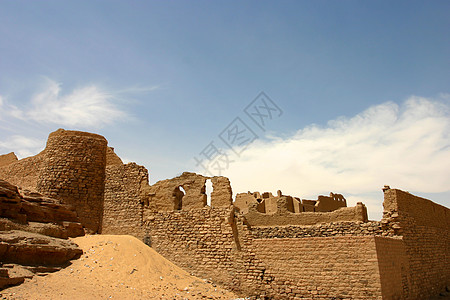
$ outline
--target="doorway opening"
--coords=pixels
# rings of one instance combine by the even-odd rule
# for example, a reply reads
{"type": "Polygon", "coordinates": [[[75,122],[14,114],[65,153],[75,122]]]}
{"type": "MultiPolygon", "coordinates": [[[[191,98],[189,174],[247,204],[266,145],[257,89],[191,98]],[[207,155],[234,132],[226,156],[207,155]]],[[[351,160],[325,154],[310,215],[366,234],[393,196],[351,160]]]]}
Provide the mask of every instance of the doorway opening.
{"type": "Polygon", "coordinates": [[[186,193],[183,187],[181,185],[177,187],[176,187],[173,193],[174,199],[174,210],[181,210],[182,208],[182,200],[186,193]]]}

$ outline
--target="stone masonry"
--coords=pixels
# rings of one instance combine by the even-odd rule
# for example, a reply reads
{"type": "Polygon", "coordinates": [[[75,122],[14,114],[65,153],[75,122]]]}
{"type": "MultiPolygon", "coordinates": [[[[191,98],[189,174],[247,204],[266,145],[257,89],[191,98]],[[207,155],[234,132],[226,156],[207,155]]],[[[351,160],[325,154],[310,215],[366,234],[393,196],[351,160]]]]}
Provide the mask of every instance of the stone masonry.
{"type": "Polygon", "coordinates": [[[75,207],[80,218],[84,226],[92,232],[96,232],[100,229],[103,212],[103,198],[105,174],[107,142],[105,138],[99,135],[74,131],[68,131],[61,129],[50,134],[47,143],[45,151],[43,166],[40,172],[39,179],[37,183],[37,190],[42,193],[51,197],[57,198],[75,207]]]}
{"type": "Polygon", "coordinates": [[[278,191],[276,197],[270,193],[239,193],[233,203],[230,181],[224,177],[208,177],[190,172],[149,185],[149,175],[146,169],[133,163],[124,165],[103,137],[88,133],[59,130],[50,134],[46,149],[37,156],[17,161],[10,159],[0,167],[0,177],[15,184],[22,183],[74,206],[83,226],[91,231],[112,234],[131,234],[141,239],[164,256],[193,274],[209,279],[242,295],[263,299],[427,299],[438,294],[450,284],[450,213],[448,208],[400,190],[384,188],[384,215],[381,221],[368,221],[365,204],[359,203],[354,207],[348,207],[344,196],[334,193],[311,200],[285,195],[278,191]],[[212,180],[211,205],[207,205],[206,180],[212,180]]]}

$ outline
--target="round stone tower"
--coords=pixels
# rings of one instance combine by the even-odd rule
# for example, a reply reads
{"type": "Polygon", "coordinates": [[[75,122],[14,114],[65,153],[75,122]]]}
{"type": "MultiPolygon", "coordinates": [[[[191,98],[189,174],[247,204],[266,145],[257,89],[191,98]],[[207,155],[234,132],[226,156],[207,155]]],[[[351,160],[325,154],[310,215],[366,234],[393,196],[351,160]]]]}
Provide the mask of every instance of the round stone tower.
{"type": "Polygon", "coordinates": [[[38,191],[46,195],[62,200],[63,202],[74,206],[83,225],[91,232],[98,232],[101,225],[103,210],[103,200],[106,162],[107,140],[102,136],[95,134],[77,131],[71,131],[60,129],[49,135],[46,148],[44,152],[44,160],[37,184],[38,191]]]}

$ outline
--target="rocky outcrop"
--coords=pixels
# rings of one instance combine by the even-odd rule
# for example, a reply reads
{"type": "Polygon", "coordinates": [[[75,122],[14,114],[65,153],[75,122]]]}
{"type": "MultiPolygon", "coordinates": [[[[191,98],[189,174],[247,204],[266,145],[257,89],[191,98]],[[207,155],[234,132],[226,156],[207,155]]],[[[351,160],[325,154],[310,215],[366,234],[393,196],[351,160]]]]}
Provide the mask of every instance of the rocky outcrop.
{"type": "Polygon", "coordinates": [[[21,274],[16,274],[16,273],[11,271],[11,269],[15,266],[11,265],[8,265],[8,268],[3,266],[0,269],[0,290],[6,287],[23,283],[26,277],[27,278],[32,277],[32,274],[28,276],[25,276],[21,274]]]}
{"type": "Polygon", "coordinates": [[[15,263],[23,265],[30,265],[53,266],[64,265],[70,260],[78,257],[82,254],[82,250],[78,248],[78,246],[69,240],[54,238],[34,233],[13,230],[11,231],[4,231],[0,232],[0,260],[4,263],[15,263]]]}
{"type": "Polygon", "coordinates": [[[34,273],[45,274],[67,264],[68,261],[77,257],[82,254],[82,250],[75,244],[66,238],[84,235],[84,230],[73,207],[63,204],[58,200],[46,197],[38,193],[20,189],[4,180],[0,180],[0,289],[8,286],[22,283],[25,278],[31,278],[34,273]]]}
{"type": "Polygon", "coordinates": [[[78,258],[83,252],[78,246],[71,241],[23,231],[12,230],[10,231],[0,231],[0,290],[9,286],[16,285],[23,283],[26,278],[31,278],[36,274],[41,275],[47,275],[48,273],[57,271],[66,266],[71,259],[78,258]]]}
{"type": "Polygon", "coordinates": [[[80,236],[84,235],[84,230],[73,207],[69,205],[63,204],[58,200],[47,197],[35,192],[31,192],[27,190],[22,190],[15,186],[5,181],[0,179],[0,230],[9,230],[13,229],[45,234],[53,237],[64,238],[80,236]]]}

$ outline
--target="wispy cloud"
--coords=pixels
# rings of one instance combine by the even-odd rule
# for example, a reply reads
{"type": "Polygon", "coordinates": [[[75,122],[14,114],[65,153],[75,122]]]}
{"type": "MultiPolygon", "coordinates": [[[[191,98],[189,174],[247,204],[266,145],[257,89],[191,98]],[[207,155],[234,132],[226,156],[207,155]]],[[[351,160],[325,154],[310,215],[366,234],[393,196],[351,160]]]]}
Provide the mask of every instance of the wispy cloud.
{"type": "Polygon", "coordinates": [[[90,85],[74,89],[67,93],[63,93],[62,84],[50,79],[47,79],[41,90],[30,98],[29,102],[22,104],[21,107],[10,104],[2,98],[0,104],[0,110],[3,116],[43,124],[54,124],[61,126],[74,127],[84,129],[94,129],[120,121],[131,118],[130,115],[116,104],[119,93],[115,93],[109,92],[95,85],[90,85]]]}
{"type": "Polygon", "coordinates": [[[8,104],[4,97],[0,95],[0,120],[4,120],[8,117],[14,117],[12,118],[22,119],[23,117],[23,112],[14,105],[8,104]]]}
{"type": "Polygon", "coordinates": [[[91,127],[99,127],[127,117],[126,113],[118,108],[113,102],[113,95],[110,94],[93,85],[80,88],[74,90],[70,93],[65,95],[61,94],[61,84],[49,79],[46,88],[31,99],[31,108],[23,113],[25,117],[40,123],[51,123],[64,126],[88,128],[91,127]]]}
{"type": "Polygon", "coordinates": [[[126,99],[127,103],[136,93],[155,91],[159,86],[126,88],[119,91],[107,90],[94,84],[84,86],[67,91],[62,89],[62,84],[46,77],[38,91],[27,99],[15,99],[13,95],[0,95],[0,153],[14,151],[21,157],[32,155],[42,150],[41,146],[45,141],[36,140],[29,136],[40,131],[41,136],[58,127],[63,127],[67,129],[94,131],[107,125],[125,121],[134,118],[126,111],[120,107],[126,99]]]}
{"type": "Polygon", "coordinates": [[[434,100],[418,97],[411,97],[400,105],[390,102],[374,106],[351,118],[340,118],[331,121],[324,127],[313,125],[300,130],[289,138],[277,138],[266,141],[260,140],[255,142],[226,170],[224,175],[230,177],[235,192],[243,192],[248,190],[275,191],[280,188],[284,193],[309,198],[332,191],[342,193],[347,196],[350,202],[363,201],[368,207],[372,217],[380,217],[382,209],[382,196],[381,189],[384,184],[415,192],[448,192],[450,179],[450,104],[448,94],[434,100]]]}
{"type": "Polygon", "coordinates": [[[45,142],[41,140],[27,137],[19,135],[13,135],[4,140],[0,140],[0,154],[3,154],[11,152],[15,152],[19,159],[33,155],[37,153],[43,149],[45,145],[45,142]]]}

